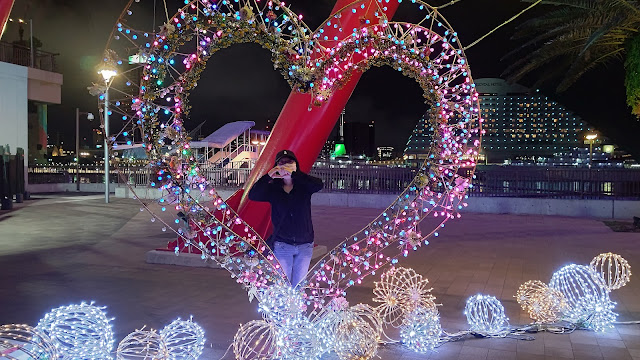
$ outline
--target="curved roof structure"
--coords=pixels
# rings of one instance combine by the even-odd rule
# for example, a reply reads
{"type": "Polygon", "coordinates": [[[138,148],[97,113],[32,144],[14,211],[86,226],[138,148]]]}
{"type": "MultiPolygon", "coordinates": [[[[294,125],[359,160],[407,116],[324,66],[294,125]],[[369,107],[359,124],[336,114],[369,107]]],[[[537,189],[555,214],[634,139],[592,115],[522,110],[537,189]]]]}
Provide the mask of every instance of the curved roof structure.
{"type": "Polygon", "coordinates": [[[237,121],[235,122],[227,123],[217,130],[202,140],[198,141],[192,141],[190,145],[193,148],[201,148],[205,147],[212,148],[222,148],[246,131],[255,126],[255,122],[251,121],[237,121]]]}

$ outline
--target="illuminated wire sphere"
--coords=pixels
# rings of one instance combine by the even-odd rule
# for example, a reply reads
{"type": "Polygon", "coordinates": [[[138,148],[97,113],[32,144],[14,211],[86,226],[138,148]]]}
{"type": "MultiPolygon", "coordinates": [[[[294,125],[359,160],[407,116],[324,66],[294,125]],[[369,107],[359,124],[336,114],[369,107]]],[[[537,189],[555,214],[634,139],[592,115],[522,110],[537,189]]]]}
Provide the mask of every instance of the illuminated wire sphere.
{"type": "Polygon", "coordinates": [[[302,292],[291,287],[289,284],[283,282],[277,283],[263,290],[259,295],[260,304],[259,305],[259,310],[262,314],[264,319],[275,323],[278,325],[291,321],[301,316],[306,309],[305,302],[302,292]]]}
{"type": "Polygon", "coordinates": [[[539,280],[529,280],[520,286],[516,294],[516,301],[522,306],[523,310],[527,310],[526,308],[531,302],[534,295],[540,291],[548,288],[548,285],[543,282],[539,280]]]}
{"type": "Polygon", "coordinates": [[[237,360],[272,360],[277,352],[276,343],[276,329],[273,323],[267,322],[263,320],[254,320],[242,325],[241,325],[234,337],[233,344],[233,350],[237,360]]]}
{"type": "Polygon", "coordinates": [[[276,359],[283,360],[311,360],[318,359],[324,351],[318,332],[310,321],[305,317],[299,317],[297,319],[284,323],[277,327],[277,336],[276,345],[278,350],[276,359]]]}
{"type": "Polygon", "coordinates": [[[350,306],[344,297],[339,297],[334,299],[317,314],[313,321],[315,327],[319,334],[323,352],[332,351],[335,344],[335,337],[336,331],[342,322],[348,321],[350,313],[348,310],[350,306]]]}
{"type": "Polygon", "coordinates": [[[617,314],[612,311],[616,304],[610,300],[608,291],[603,278],[591,266],[571,264],[564,267],[554,273],[549,286],[560,291],[566,299],[568,307],[565,316],[580,326],[598,331],[602,331],[613,326],[612,322],[616,320],[617,314]]]}
{"type": "Polygon", "coordinates": [[[125,337],[119,344],[117,350],[117,360],[138,360],[142,359],[147,360],[169,360],[170,358],[168,349],[163,338],[154,330],[147,331],[142,329],[136,330],[125,337]]]}
{"type": "Polygon", "coordinates": [[[381,280],[375,283],[373,291],[375,296],[372,300],[381,304],[376,308],[384,324],[386,324],[397,328],[401,326],[405,314],[418,307],[429,308],[436,309],[435,297],[430,294],[432,289],[428,287],[428,280],[409,268],[397,267],[389,270],[381,275],[381,280]]]}
{"type": "Polygon", "coordinates": [[[421,353],[426,353],[432,350],[439,344],[442,331],[439,315],[435,308],[425,308],[419,307],[406,314],[404,319],[400,334],[403,343],[413,351],[421,353]]]}
{"type": "Polygon", "coordinates": [[[47,334],[54,344],[59,350],[61,359],[103,358],[110,359],[114,343],[114,336],[110,322],[102,308],[91,304],[83,303],[60,307],[53,309],[40,320],[37,326],[39,330],[47,334]]]}
{"type": "Polygon", "coordinates": [[[523,310],[527,312],[532,320],[537,323],[553,323],[561,320],[565,311],[567,311],[568,307],[566,300],[563,294],[556,289],[551,288],[546,284],[538,280],[530,280],[521,285],[515,297],[517,301],[521,306],[523,310]]]}
{"type": "Polygon", "coordinates": [[[60,359],[59,353],[52,340],[44,333],[36,328],[22,324],[9,324],[0,326],[0,358],[34,360],[56,360],[60,359]]]}
{"type": "Polygon", "coordinates": [[[619,255],[610,252],[608,253],[603,253],[597,256],[591,261],[590,265],[596,272],[601,274],[609,291],[616,290],[626,285],[630,281],[631,269],[626,259],[619,255]]]}
{"type": "Polygon", "coordinates": [[[205,338],[204,330],[196,323],[191,320],[186,320],[176,319],[160,331],[160,336],[163,338],[169,353],[169,359],[174,360],[196,360],[201,356],[204,348],[205,338]]]}
{"type": "Polygon", "coordinates": [[[341,360],[364,360],[373,358],[377,355],[378,345],[382,332],[382,323],[377,314],[376,310],[370,306],[365,304],[358,304],[342,312],[342,321],[339,322],[335,328],[334,341],[333,349],[341,360]]]}
{"type": "Polygon", "coordinates": [[[491,336],[496,336],[501,335],[509,330],[509,324],[508,319],[505,315],[504,308],[500,301],[493,296],[478,294],[471,297],[467,300],[464,312],[466,316],[471,331],[484,335],[491,336]]]}

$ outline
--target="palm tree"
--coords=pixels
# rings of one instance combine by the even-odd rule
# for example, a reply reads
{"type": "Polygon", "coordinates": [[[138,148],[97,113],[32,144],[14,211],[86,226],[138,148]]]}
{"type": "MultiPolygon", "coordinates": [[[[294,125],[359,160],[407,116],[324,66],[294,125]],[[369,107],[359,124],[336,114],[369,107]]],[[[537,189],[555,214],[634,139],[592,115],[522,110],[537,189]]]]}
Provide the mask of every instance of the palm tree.
{"type": "MultiPolygon", "coordinates": [[[[635,115],[640,116],[640,0],[542,0],[541,4],[554,5],[554,9],[542,15],[527,21],[518,27],[513,38],[525,41],[522,46],[510,53],[507,57],[527,51],[527,54],[521,57],[506,69],[504,75],[511,81],[516,81],[534,70],[540,70],[541,75],[535,86],[554,78],[561,79],[557,91],[564,91],[586,72],[598,66],[615,61],[624,61],[626,72],[627,103],[635,115]]],[[[522,0],[526,2],[534,2],[534,0],[522,0]]]]}

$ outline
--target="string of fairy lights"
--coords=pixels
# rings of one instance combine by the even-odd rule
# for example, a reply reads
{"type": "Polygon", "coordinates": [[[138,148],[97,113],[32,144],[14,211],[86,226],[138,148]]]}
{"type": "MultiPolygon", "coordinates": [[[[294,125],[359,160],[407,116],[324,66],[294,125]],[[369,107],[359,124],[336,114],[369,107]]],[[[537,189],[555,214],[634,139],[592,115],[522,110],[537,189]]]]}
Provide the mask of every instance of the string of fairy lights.
{"type": "MultiPolygon", "coordinates": [[[[368,1],[357,0],[335,13],[316,30],[312,30],[282,2],[245,0],[213,2],[189,1],[155,33],[130,28],[136,2],[132,1],[115,27],[105,52],[104,67],[111,67],[123,77],[112,80],[111,86],[122,98],[116,99],[112,111],[121,115],[125,123],[120,132],[111,137],[113,149],[117,150],[119,144],[132,142],[136,136],[144,140],[152,175],[149,186],[158,190],[156,205],[142,203],[141,211],[147,211],[167,229],[175,231],[181,239],[175,246],[175,252],[194,251],[201,253],[202,259],[218,261],[254,298],[259,291],[282,280],[278,262],[268,251],[259,235],[228,206],[208,182],[192,151],[183,123],[189,112],[188,94],[195,86],[208,58],[217,51],[235,43],[254,42],[272,51],[274,65],[296,90],[313,94],[311,106],[319,106],[349,79],[355,70],[364,71],[372,66],[391,66],[419,83],[431,108],[429,112],[435,139],[432,154],[405,192],[368,226],[344,241],[311,269],[305,283],[307,305],[318,311],[335,297],[344,296],[348,287],[361,283],[364,278],[393,264],[428,242],[448,220],[460,217],[459,211],[466,205],[466,189],[470,187],[481,136],[478,99],[463,51],[455,33],[434,7],[417,0],[409,2],[425,18],[417,24],[389,21],[386,17],[387,1],[373,1],[373,19],[362,21],[359,28],[347,29],[340,20],[346,14],[366,15],[368,1]],[[155,209],[183,214],[171,225],[154,213],[155,209]],[[433,222],[433,230],[423,234],[418,225],[424,222],[433,222]]],[[[128,185],[135,195],[136,189],[128,185]]]]}
{"type": "MultiPolygon", "coordinates": [[[[382,274],[373,288],[375,307],[362,303],[351,306],[344,297],[336,297],[318,312],[311,311],[305,304],[304,292],[279,282],[258,293],[263,320],[254,320],[240,326],[230,346],[236,358],[241,360],[318,359],[330,351],[342,360],[373,359],[377,354],[380,344],[399,343],[418,353],[427,353],[444,344],[472,335],[476,337],[514,337],[524,340],[534,340],[529,336],[520,336],[526,332],[546,331],[564,333],[580,329],[604,331],[614,326],[617,315],[613,310],[616,304],[608,298],[613,285],[617,290],[629,282],[631,274],[629,263],[618,254],[602,253],[588,265],[568,264],[554,273],[548,285],[539,280],[526,281],[514,296],[534,322],[525,326],[511,326],[501,301],[492,295],[476,294],[467,299],[464,311],[469,328],[454,334],[442,330],[439,313],[427,279],[410,268],[394,267],[382,274]],[[389,336],[388,329],[399,329],[396,340],[389,336]]],[[[35,328],[22,324],[0,325],[0,356],[12,358],[46,359],[50,360],[88,358],[123,360],[149,359],[166,360],[196,360],[202,355],[205,344],[204,329],[192,320],[176,319],[160,331],[137,329],[121,340],[115,350],[111,319],[106,316],[105,307],[83,303],[53,309],[43,317],[35,328]]]]}

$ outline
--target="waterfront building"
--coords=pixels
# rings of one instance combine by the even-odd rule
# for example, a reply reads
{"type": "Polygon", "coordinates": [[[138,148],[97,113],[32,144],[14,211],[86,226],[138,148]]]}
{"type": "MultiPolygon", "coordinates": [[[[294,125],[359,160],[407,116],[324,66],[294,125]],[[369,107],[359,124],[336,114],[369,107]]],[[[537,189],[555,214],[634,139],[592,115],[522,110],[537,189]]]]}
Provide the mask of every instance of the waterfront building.
{"type": "Polygon", "coordinates": [[[501,162],[505,160],[525,156],[533,157],[538,156],[549,157],[554,154],[569,152],[576,148],[584,147],[584,135],[591,130],[588,125],[583,122],[581,118],[554,100],[535,90],[529,89],[518,84],[508,84],[504,79],[490,78],[485,78],[474,81],[480,96],[480,103],[481,115],[484,119],[483,128],[485,132],[482,141],[482,152],[486,155],[489,162],[501,162]]]}

